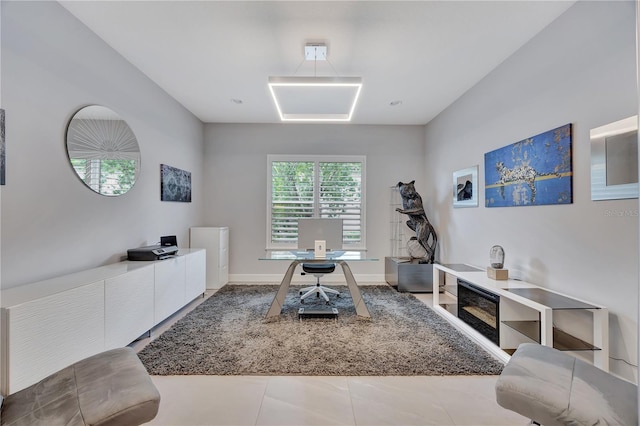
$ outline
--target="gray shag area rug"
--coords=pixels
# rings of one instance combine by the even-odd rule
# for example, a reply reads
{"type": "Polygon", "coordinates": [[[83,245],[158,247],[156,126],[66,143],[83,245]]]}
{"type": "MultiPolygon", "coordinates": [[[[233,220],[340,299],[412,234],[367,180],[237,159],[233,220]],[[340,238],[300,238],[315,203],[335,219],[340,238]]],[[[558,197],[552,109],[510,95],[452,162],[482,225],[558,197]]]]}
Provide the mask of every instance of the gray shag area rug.
{"type": "Polygon", "coordinates": [[[354,376],[377,375],[497,375],[502,371],[503,365],[420,301],[408,293],[400,293],[388,286],[361,286],[361,292],[371,315],[371,320],[357,317],[348,288],[344,286],[333,286],[341,292],[341,298],[331,297],[331,305],[339,310],[338,320],[323,318],[298,320],[298,307],[326,307],[323,300],[313,297],[300,304],[298,291],[301,287],[291,286],[280,317],[269,320],[263,319],[279,286],[272,285],[226,285],[149,344],[138,355],[151,375],[327,375],[354,376]]]}

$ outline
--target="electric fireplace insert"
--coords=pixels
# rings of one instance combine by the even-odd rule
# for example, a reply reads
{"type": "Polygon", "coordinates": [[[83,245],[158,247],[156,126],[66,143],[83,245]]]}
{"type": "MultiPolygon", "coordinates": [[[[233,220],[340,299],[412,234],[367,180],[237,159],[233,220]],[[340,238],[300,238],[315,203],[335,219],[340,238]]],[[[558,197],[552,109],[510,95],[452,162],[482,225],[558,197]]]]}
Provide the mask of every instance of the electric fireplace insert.
{"type": "Polygon", "coordinates": [[[494,343],[499,346],[499,308],[500,296],[466,281],[459,279],[457,280],[458,290],[458,317],[477,331],[494,343]]]}

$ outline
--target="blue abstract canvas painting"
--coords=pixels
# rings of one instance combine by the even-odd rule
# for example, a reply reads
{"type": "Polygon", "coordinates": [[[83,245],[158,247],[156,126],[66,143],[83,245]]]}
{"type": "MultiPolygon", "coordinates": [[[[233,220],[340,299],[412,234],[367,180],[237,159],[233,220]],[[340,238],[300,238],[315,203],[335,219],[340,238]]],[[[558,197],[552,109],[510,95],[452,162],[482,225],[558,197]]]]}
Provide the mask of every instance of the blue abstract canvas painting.
{"type": "Polygon", "coordinates": [[[499,207],[562,204],[572,204],[572,124],[567,124],[560,127],[515,143],[485,154],[485,207],[499,207]]]}

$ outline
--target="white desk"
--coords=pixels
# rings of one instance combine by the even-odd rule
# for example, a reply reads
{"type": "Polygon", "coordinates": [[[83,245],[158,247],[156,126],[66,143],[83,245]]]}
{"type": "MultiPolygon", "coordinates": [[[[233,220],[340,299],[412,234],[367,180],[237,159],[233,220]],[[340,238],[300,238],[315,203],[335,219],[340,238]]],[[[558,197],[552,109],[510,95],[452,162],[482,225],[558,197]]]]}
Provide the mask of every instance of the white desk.
{"type": "Polygon", "coordinates": [[[366,318],[370,318],[369,312],[363,300],[355,279],[347,262],[360,261],[377,261],[380,259],[374,258],[367,258],[365,253],[353,251],[343,251],[327,252],[325,258],[315,258],[313,252],[291,251],[268,251],[265,257],[260,258],[260,260],[277,261],[287,260],[291,262],[269,309],[264,319],[275,317],[280,315],[289,286],[295,270],[298,264],[303,263],[336,263],[341,265],[358,316],[366,318]]]}
{"type": "MultiPolygon", "coordinates": [[[[446,283],[441,283],[441,271],[466,281],[500,296],[500,322],[520,334],[543,345],[564,350],[593,350],[595,365],[605,371],[609,370],[609,359],[608,308],[584,301],[525,282],[511,279],[507,280],[495,280],[488,278],[485,269],[469,270],[469,265],[459,264],[446,265],[434,264],[433,275],[433,305],[435,310],[445,316],[453,319],[463,329],[478,340],[480,335],[446,308],[446,304],[453,305],[457,301],[446,291],[442,294],[435,290],[446,283]],[[562,331],[554,329],[554,310],[581,309],[593,313],[593,327],[592,340],[590,344],[575,338],[562,331]],[[566,338],[586,344],[582,347],[573,349],[560,342],[560,337],[566,338]],[[527,333],[527,329],[539,327],[539,333],[527,333]],[[526,293],[532,293],[530,296],[522,295],[526,293]],[[541,294],[544,297],[535,297],[541,294]]],[[[491,352],[508,361],[508,352],[517,347],[517,339],[506,335],[505,327],[500,327],[500,350],[491,352]]],[[[489,346],[497,347],[485,339],[489,346]]],[[[479,342],[487,349],[486,344],[479,342]]]]}

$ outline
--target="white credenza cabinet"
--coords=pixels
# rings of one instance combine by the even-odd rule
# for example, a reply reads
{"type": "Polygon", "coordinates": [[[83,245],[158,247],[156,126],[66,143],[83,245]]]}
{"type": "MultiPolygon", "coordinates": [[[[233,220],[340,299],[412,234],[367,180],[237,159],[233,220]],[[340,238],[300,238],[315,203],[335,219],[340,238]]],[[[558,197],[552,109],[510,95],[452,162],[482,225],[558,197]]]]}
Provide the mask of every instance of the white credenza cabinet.
{"type": "Polygon", "coordinates": [[[106,350],[127,345],[191,301],[205,292],[205,251],[200,249],[180,250],[178,257],[161,261],[141,262],[126,261],[5,290],[1,294],[2,327],[0,334],[2,341],[0,359],[1,393],[8,396],[75,362],[106,350]]]}
{"type": "Polygon", "coordinates": [[[207,289],[217,289],[228,283],[229,249],[229,227],[192,227],[190,230],[190,248],[206,248],[206,259],[207,289]]]}

